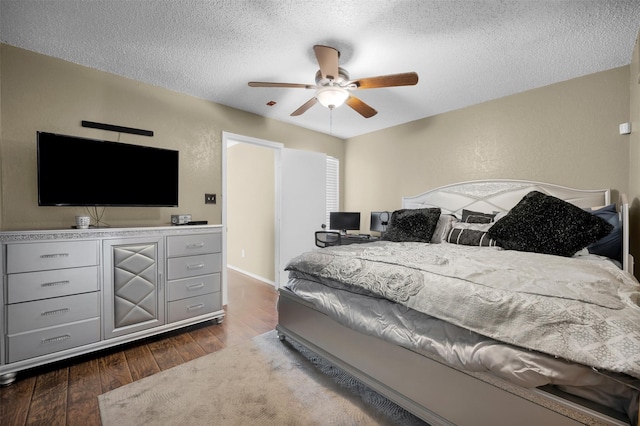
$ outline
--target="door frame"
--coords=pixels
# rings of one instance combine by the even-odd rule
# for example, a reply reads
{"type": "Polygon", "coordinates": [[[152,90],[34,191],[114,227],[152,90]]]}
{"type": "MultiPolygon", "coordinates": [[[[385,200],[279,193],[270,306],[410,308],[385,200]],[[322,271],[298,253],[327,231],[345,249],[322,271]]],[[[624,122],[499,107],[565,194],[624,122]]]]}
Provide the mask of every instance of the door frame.
{"type": "Polygon", "coordinates": [[[227,194],[227,148],[233,144],[238,143],[244,143],[256,145],[274,150],[275,168],[276,172],[274,181],[275,209],[274,237],[275,241],[274,254],[275,267],[276,275],[274,281],[277,290],[280,285],[277,272],[280,265],[280,228],[281,206],[281,178],[279,173],[281,160],[281,153],[285,144],[223,131],[222,134],[222,191],[221,195],[222,205],[222,224],[224,232],[222,233],[223,293],[223,304],[227,304],[227,231],[227,204],[226,200],[227,194]]]}

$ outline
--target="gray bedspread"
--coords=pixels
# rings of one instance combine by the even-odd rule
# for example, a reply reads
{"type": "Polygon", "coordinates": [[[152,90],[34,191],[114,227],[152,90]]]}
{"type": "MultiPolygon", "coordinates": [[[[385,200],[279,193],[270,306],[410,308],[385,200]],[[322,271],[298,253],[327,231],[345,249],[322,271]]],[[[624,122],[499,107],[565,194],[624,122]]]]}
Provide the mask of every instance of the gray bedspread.
{"type": "Polygon", "coordinates": [[[385,299],[501,342],[536,351],[596,368],[640,378],[640,285],[633,277],[606,260],[592,256],[571,258],[503,250],[496,248],[459,246],[451,244],[398,243],[381,241],[373,243],[333,247],[306,253],[292,260],[286,269],[313,277],[340,282],[352,291],[385,299]]]}

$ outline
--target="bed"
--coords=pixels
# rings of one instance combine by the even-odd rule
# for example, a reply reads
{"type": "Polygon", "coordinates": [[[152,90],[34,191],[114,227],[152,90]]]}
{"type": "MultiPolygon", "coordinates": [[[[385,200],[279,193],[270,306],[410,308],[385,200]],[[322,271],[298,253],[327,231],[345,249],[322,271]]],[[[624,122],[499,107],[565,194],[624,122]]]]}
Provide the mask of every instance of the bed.
{"type": "Polygon", "coordinates": [[[637,425],[640,376],[640,287],[633,275],[633,260],[628,248],[628,204],[622,193],[613,204],[610,190],[581,190],[545,183],[517,180],[488,180],[454,184],[402,199],[402,209],[392,214],[386,239],[368,243],[323,248],[300,255],[289,263],[289,282],[279,290],[277,330],[282,339],[289,338],[312,350],[431,425],[539,425],[637,425]],[[555,236],[540,238],[548,232],[560,232],[555,236]],[[607,249],[600,251],[606,239],[607,249]]]}

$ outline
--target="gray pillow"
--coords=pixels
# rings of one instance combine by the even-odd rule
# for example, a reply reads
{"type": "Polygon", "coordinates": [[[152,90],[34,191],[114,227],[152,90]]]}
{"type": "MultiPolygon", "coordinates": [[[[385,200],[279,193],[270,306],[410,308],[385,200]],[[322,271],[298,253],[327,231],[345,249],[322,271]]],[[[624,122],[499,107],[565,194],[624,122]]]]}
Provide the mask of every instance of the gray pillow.
{"type": "Polygon", "coordinates": [[[597,241],[611,232],[613,226],[603,219],[561,199],[537,191],[533,191],[526,195],[522,199],[507,215],[495,222],[488,232],[488,236],[497,241],[499,245],[506,249],[556,255],[570,257],[580,250],[597,241]]]}
{"type": "Polygon", "coordinates": [[[431,239],[431,243],[440,243],[446,240],[447,236],[453,225],[457,220],[456,216],[449,214],[441,214],[439,218],[434,232],[431,239]]]}
{"type": "Polygon", "coordinates": [[[496,241],[488,237],[488,230],[492,224],[460,223],[455,223],[452,227],[447,236],[446,241],[453,244],[477,246],[488,246],[486,247],[497,246],[496,241]]]}
{"type": "Polygon", "coordinates": [[[427,208],[423,209],[405,209],[394,211],[391,216],[387,230],[382,237],[383,240],[398,242],[430,242],[435,230],[441,212],[440,208],[427,208]]]}
{"type": "Polygon", "coordinates": [[[493,222],[494,218],[495,218],[496,214],[485,213],[467,210],[463,208],[462,215],[462,222],[467,223],[489,223],[493,222]]]}
{"type": "Polygon", "coordinates": [[[605,220],[613,226],[613,230],[609,234],[587,247],[588,251],[593,254],[601,255],[620,262],[622,261],[622,226],[615,204],[611,204],[596,210],[585,210],[605,220]]]}

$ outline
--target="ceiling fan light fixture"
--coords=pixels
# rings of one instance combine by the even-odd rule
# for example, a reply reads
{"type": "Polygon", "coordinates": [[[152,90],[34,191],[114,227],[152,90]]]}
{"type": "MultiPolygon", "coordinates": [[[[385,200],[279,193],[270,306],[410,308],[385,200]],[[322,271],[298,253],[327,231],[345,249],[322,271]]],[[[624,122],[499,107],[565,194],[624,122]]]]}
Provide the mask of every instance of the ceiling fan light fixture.
{"type": "Polygon", "coordinates": [[[413,72],[385,75],[375,77],[361,78],[354,81],[350,79],[349,74],[345,69],[340,67],[338,62],[340,55],[339,51],[329,46],[315,45],[313,49],[320,69],[315,74],[315,85],[294,83],[260,82],[253,81],[247,84],[251,87],[300,88],[307,89],[316,89],[315,95],[301,106],[289,115],[294,116],[300,116],[318,103],[331,110],[345,103],[364,118],[371,118],[377,114],[376,110],[356,96],[349,94],[355,90],[417,85],[418,80],[418,74],[413,72]]]}
{"type": "Polygon", "coordinates": [[[315,95],[320,104],[330,109],[332,109],[341,106],[346,101],[349,96],[348,90],[339,87],[331,86],[326,86],[318,89],[315,95]]]}

